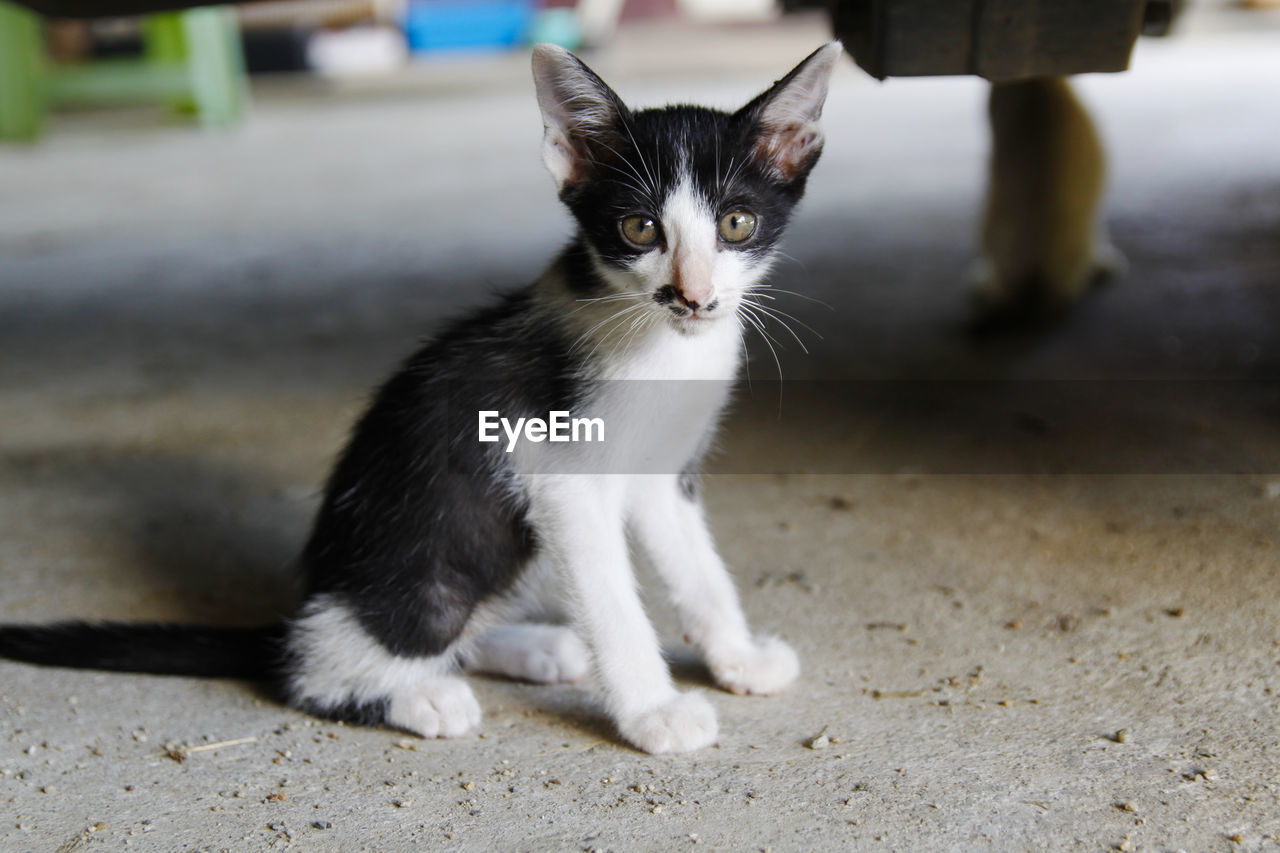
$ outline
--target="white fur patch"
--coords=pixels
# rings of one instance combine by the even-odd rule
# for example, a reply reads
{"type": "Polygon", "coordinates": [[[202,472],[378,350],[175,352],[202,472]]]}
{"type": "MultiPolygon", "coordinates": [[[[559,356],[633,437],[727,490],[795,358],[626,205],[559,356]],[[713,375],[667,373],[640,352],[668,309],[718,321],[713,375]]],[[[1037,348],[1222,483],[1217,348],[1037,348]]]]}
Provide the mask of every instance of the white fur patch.
{"type": "MultiPolygon", "coordinates": [[[[667,260],[670,282],[688,299],[704,307],[717,299],[717,262],[721,253],[718,249],[716,216],[701,195],[694,190],[690,179],[683,178],[667,199],[662,215],[662,221],[667,238],[667,260]]],[[[738,283],[729,281],[732,270],[720,269],[721,284],[738,283]]]]}
{"type": "Polygon", "coordinates": [[[425,680],[436,679],[450,674],[455,669],[453,653],[423,659],[395,656],[368,634],[346,604],[329,595],[319,595],[310,600],[289,627],[288,645],[298,664],[288,680],[289,693],[295,698],[309,700],[327,708],[353,700],[360,703],[377,701],[400,693],[425,680]]]}
{"type": "Polygon", "coordinates": [[[514,624],[497,627],[478,637],[466,657],[467,667],[473,670],[541,683],[574,682],[585,676],[589,668],[589,658],[587,648],[571,629],[561,626],[538,624],[514,624]]]}

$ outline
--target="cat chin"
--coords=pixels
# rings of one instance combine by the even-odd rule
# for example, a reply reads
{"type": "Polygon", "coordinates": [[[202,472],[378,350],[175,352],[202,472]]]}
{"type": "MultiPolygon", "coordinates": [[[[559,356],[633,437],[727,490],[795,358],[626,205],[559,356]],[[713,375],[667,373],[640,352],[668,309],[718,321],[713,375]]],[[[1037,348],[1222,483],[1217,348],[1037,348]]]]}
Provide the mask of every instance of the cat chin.
{"type": "Polygon", "coordinates": [[[701,335],[719,326],[723,321],[732,316],[732,312],[719,312],[713,316],[689,316],[681,317],[673,315],[669,316],[668,323],[677,333],[688,336],[701,335]]]}
{"type": "Polygon", "coordinates": [[[669,311],[664,311],[664,317],[668,326],[683,335],[698,335],[720,327],[725,323],[735,320],[739,313],[739,305],[736,299],[716,299],[718,303],[713,313],[687,314],[679,315],[669,311]]]}

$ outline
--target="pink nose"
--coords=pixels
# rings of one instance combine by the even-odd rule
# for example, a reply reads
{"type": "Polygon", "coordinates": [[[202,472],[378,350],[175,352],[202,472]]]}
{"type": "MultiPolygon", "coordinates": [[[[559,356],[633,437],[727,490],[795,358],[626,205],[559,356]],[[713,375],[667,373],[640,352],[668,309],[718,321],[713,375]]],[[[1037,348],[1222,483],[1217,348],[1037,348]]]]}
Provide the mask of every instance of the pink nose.
{"type": "Polygon", "coordinates": [[[680,302],[691,310],[696,310],[714,301],[714,289],[712,283],[712,261],[705,254],[693,251],[688,245],[677,244],[673,259],[671,284],[680,302]]]}
{"type": "Polygon", "coordinates": [[[680,273],[684,272],[677,267],[673,278],[672,287],[679,302],[691,310],[697,310],[713,301],[713,287],[705,279],[695,284],[686,277],[680,273]]]}
{"type": "Polygon", "coordinates": [[[695,291],[692,294],[686,290],[676,289],[676,295],[679,302],[691,310],[695,311],[707,303],[707,296],[709,296],[709,290],[695,291]]]}

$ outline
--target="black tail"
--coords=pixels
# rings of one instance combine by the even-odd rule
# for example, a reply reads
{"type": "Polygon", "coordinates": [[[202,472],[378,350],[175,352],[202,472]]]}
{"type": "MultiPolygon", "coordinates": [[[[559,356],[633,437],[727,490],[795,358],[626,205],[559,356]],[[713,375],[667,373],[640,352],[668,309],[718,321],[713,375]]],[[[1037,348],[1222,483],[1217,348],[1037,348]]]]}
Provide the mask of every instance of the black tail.
{"type": "Polygon", "coordinates": [[[53,666],[141,673],[253,679],[269,679],[277,674],[283,655],[284,624],[247,628],[237,628],[191,625],[65,622],[46,625],[0,625],[0,656],[20,661],[53,666]]]}

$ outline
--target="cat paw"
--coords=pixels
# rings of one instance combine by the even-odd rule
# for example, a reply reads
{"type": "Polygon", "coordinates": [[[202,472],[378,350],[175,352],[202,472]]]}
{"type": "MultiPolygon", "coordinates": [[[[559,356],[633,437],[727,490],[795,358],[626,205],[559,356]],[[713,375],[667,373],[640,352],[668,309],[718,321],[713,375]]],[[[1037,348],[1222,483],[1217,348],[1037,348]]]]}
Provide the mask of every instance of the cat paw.
{"type": "Polygon", "coordinates": [[[708,664],[717,683],[722,687],[736,694],[757,694],[766,695],[778,692],[796,679],[800,670],[798,657],[788,644],[777,638],[767,638],[744,648],[739,648],[708,656],[708,664]]]}
{"type": "Polygon", "coordinates": [[[573,631],[565,628],[551,628],[531,640],[530,644],[516,655],[514,676],[541,683],[574,682],[586,675],[589,668],[589,656],[585,645],[573,631]]]}
{"type": "Polygon", "coordinates": [[[560,626],[536,624],[519,624],[499,627],[487,633],[478,639],[470,659],[470,669],[541,683],[574,682],[587,674],[590,663],[588,651],[579,637],[571,629],[560,626]]]}
{"type": "Polygon", "coordinates": [[[650,753],[686,752],[709,746],[717,740],[718,728],[714,709],[704,697],[691,693],[682,693],[655,708],[619,721],[619,731],[625,739],[643,751],[650,753]]]}
{"type": "Polygon", "coordinates": [[[426,738],[462,736],[477,727],[481,718],[481,710],[469,686],[460,678],[444,677],[417,684],[391,696],[386,716],[388,724],[426,738]]]}

